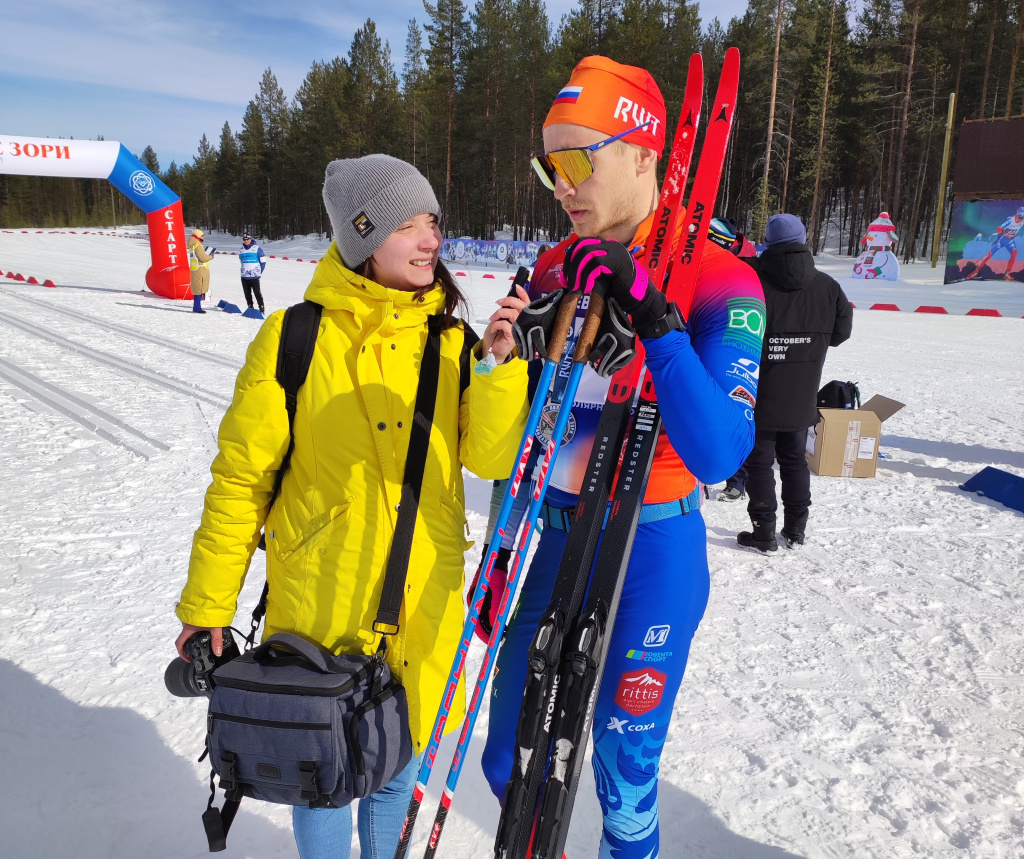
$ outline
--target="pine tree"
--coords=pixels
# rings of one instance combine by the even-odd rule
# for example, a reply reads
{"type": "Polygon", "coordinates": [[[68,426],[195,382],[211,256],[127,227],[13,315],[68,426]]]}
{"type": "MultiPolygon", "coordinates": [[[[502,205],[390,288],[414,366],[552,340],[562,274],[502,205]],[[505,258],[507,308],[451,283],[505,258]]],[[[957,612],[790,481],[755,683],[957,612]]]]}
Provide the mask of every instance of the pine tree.
{"type": "Polygon", "coordinates": [[[422,31],[414,17],[408,24],[402,79],[403,96],[405,103],[406,129],[405,149],[412,164],[416,167],[424,141],[424,127],[423,96],[426,83],[426,71],[422,35],[422,31]]]}
{"type": "Polygon", "coordinates": [[[152,146],[147,145],[139,159],[154,175],[160,176],[160,167],[157,155],[152,146]]]}
{"type": "Polygon", "coordinates": [[[427,67],[430,84],[428,90],[431,133],[444,144],[439,158],[431,158],[431,164],[444,179],[442,199],[443,215],[451,222],[459,226],[459,220],[452,216],[453,153],[456,131],[456,99],[461,89],[464,73],[464,59],[469,37],[465,6],[462,0],[439,0],[432,6],[424,0],[424,7],[429,20],[424,26],[428,38],[427,67]]]}
{"type": "Polygon", "coordinates": [[[397,130],[395,121],[400,103],[398,80],[391,61],[390,47],[386,42],[382,44],[373,21],[369,19],[355,33],[351,46],[348,65],[350,76],[346,93],[352,127],[352,141],[359,156],[377,152],[392,153],[400,144],[401,135],[397,130]]]}

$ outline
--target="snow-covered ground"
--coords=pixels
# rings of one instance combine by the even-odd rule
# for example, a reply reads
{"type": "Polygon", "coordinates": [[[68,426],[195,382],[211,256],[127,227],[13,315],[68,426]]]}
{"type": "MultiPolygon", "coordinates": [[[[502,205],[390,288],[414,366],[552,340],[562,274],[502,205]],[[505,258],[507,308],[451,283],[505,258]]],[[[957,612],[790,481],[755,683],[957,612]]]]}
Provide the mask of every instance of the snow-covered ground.
{"type": "MultiPolygon", "coordinates": [[[[1024,476],[1024,320],[856,310],[853,340],[830,353],[824,377],[857,380],[865,397],[879,392],[908,404],[884,426],[878,477],[872,481],[815,477],[808,547],[767,558],[737,549],[734,534],[747,524],[743,505],[711,502],[706,508],[713,587],[708,611],[695,640],[661,769],[662,856],[731,859],[799,857],[1024,857],[1024,627],[1019,606],[1024,568],[1024,516],[957,489],[967,477],[990,464],[1024,476]]],[[[197,764],[204,733],[204,701],[171,699],[161,681],[178,627],[173,614],[215,447],[215,432],[257,321],[212,311],[203,317],[142,290],[148,244],[108,235],[0,234],[0,269],[56,280],[56,290],[0,279],[0,522],[0,855],[7,857],[198,857],[208,855],[200,820],[208,794],[206,764],[197,764]]],[[[442,856],[487,857],[498,813],[478,768],[486,711],[442,841],[442,856]]],[[[227,856],[294,857],[288,809],[246,801],[231,832],[227,856]]],[[[898,301],[879,283],[848,290],[853,301],[949,305],[957,294],[905,271],[898,301]]],[[[314,267],[306,262],[271,260],[263,282],[268,311],[299,301],[314,267]]],[[[588,767],[568,846],[569,859],[595,855],[600,819],[588,767]]],[[[236,258],[217,255],[212,266],[213,300],[242,301],[236,258]]],[[[508,282],[477,272],[464,279],[477,321],[508,282]]],[[[473,477],[469,481],[470,527],[481,540],[489,487],[473,477]]],[[[412,856],[422,851],[451,747],[432,783],[412,856]]],[[[259,555],[240,603],[240,628],[258,595],[263,570],[259,555]]],[[[276,256],[318,257],[324,243],[267,245],[276,256]]],[[[972,284],[970,306],[1024,309],[980,299],[972,284]]],[[[821,263],[838,276],[851,265],[844,257],[821,263]]],[[[231,251],[236,242],[214,235],[212,243],[231,251]]]]}

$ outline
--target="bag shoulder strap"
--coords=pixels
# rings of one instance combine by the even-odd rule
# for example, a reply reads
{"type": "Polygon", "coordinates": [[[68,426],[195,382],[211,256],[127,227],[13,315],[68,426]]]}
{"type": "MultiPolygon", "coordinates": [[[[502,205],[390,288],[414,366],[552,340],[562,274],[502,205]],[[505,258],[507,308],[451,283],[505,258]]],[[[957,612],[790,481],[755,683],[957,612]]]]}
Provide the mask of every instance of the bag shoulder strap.
{"type": "Polygon", "coordinates": [[[414,414],[399,506],[399,512],[385,573],[380,602],[373,626],[374,631],[385,636],[397,633],[399,629],[399,617],[408,569],[435,408],[440,366],[441,334],[446,323],[443,315],[429,317],[427,345],[422,357],[414,414]]]}

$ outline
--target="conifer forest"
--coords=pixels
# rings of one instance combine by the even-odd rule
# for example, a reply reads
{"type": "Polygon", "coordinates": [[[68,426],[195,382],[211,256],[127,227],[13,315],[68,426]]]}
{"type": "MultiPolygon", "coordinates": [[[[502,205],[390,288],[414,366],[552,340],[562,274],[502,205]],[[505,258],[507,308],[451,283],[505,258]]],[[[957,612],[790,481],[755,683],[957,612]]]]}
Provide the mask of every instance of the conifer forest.
{"type": "MultiPolygon", "coordinates": [[[[183,199],[187,224],[268,238],[331,231],[320,195],[325,165],[333,159],[383,152],[411,161],[429,178],[441,204],[446,235],[492,238],[497,230],[516,239],[561,238],[571,229],[567,217],[534,175],[528,158],[542,149],[541,125],[552,100],[580,58],[595,53],[650,70],[661,87],[668,106],[668,140],[674,135],[690,53],[701,51],[705,65],[705,107],[712,96],[726,46],[736,45],[742,54],[741,84],[733,134],[715,214],[732,218],[752,238],[760,241],[768,215],[785,210],[804,218],[812,246],[854,253],[868,223],[885,209],[899,228],[904,259],[928,255],[939,197],[950,190],[939,186],[949,95],[956,94],[954,129],[966,121],[1024,115],[1024,0],[864,0],[853,9],[850,0],[751,0],[744,15],[724,23],[694,0],[583,0],[559,21],[549,20],[543,0],[438,0],[409,22],[404,46],[385,43],[371,18],[356,31],[346,53],[312,65],[295,93],[284,93],[270,67],[264,73],[237,129],[225,122],[217,140],[201,139],[191,163],[161,165],[154,140],[138,157],[183,199]]],[[[0,176],[0,226],[74,226],[142,222],[144,217],[104,181],[0,176]]]]}

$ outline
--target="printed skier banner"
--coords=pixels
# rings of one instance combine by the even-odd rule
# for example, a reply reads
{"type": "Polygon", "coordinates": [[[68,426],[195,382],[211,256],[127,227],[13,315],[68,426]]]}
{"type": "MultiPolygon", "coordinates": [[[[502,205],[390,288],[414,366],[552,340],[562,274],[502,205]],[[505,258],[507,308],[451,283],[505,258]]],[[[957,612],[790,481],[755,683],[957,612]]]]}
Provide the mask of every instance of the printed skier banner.
{"type": "Polygon", "coordinates": [[[120,143],[112,141],[91,141],[20,137],[0,135],[0,174],[76,178],[106,179],[146,213],[149,230],[152,263],[145,276],[146,285],[156,294],[175,299],[192,298],[181,200],[163,182],[142,164],[120,143]]]}
{"type": "Polygon", "coordinates": [[[953,207],[944,280],[946,284],[969,280],[1004,280],[1024,283],[1024,199],[1018,200],[979,200],[954,202],[953,207]]]}
{"type": "Polygon", "coordinates": [[[444,239],[441,256],[445,261],[464,264],[480,263],[503,264],[510,266],[534,266],[540,254],[555,243],[515,241],[498,241],[467,239],[444,239]]]}

